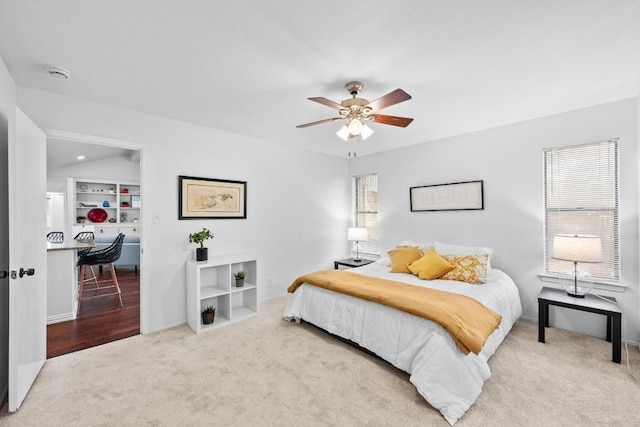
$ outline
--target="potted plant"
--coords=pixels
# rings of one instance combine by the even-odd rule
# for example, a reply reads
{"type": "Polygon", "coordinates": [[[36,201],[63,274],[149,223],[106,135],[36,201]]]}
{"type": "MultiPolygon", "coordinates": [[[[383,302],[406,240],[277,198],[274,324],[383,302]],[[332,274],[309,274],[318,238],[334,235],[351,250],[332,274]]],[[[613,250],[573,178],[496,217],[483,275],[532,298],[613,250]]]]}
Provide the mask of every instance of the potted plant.
{"type": "Polygon", "coordinates": [[[208,305],[202,312],[202,318],[203,324],[212,324],[214,321],[215,313],[215,309],[212,305],[208,305]]]}
{"type": "Polygon", "coordinates": [[[85,223],[86,217],[84,216],[77,216],[77,222],[78,224],[85,223]]]}
{"type": "Polygon", "coordinates": [[[196,261],[206,261],[208,258],[208,248],[205,248],[203,243],[206,239],[210,239],[214,237],[213,233],[209,232],[211,231],[203,227],[202,231],[197,232],[189,234],[189,242],[196,243],[200,244],[200,248],[196,248],[196,261]]]}
{"type": "Polygon", "coordinates": [[[236,283],[236,287],[242,287],[244,283],[245,276],[245,272],[243,271],[239,271],[235,273],[234,274],[234,275],[236,283]]]}

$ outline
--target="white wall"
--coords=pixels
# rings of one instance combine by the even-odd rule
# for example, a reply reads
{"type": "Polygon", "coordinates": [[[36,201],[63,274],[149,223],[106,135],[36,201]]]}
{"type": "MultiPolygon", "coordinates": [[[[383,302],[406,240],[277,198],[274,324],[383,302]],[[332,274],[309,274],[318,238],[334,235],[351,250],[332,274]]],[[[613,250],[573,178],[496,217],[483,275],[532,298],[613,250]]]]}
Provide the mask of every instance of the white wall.
{"type": "MultiPolygon", "coordinates": [[[[620,210],[622,279],[627,288],[623,293],[597,291],[601,294],[615,296],[620,303],[627,326],[627,338],[637,343],[639,335],[638,248],[638,126],[636,98],[440,140],[350,160],[350,173],[354,175],[377,172],[379,177],[379,201],[381,248],[386,251],[405,238],[423,241],[436,240],[459,244],[488,246],[495,249],[494,265],[510,274],[519,288],[525,318],[537,321],[537,296],[543,284],[536,276],[543,271],[543,148],[575,144],[613,137],[620,137],[620,210]],[[410,212],[408,187],[484,179],[484,211],[410,212]]],[[[603,316],[555,308],[550,319],[561,327],[604,337],[606,323],[603,316]]]]}
{"type": "Polygon", "coordinates": [[[227,253],[246,252],[258,256],[259,299],[282,295],[293,279],[308,271],[332,267],[332,260],[346,251],[345,231],[348,225],[349,191],[347,160],[288,147],[268,141],[245,137],[213,129],[135,112],[37,90],[18,87],[18,105],[41,127],[82,133],[124,140],[147,145],[150,181],[143,191],[147,206],[160,219],[159,223],[144,223],[145,243],[144,250],[150,261],[146,268],[150,275],[150,330],[156,330],[186,322],[185,260],[194,259],[195,245],[187,243],[188,233],[207,227],[214,232],[216,238],[206,241],[210,256],[227,253]],[[247,220],[178,220],[178,175],[187,175],[247,181],[247,220]],[[272,279],[273,287],[266,288],[267,279],[272,279]]]}
{"type": "Polygon", "coordinates": [[[54,231],[65,231],[65,197],[64,193],[59,193],[47,192],[47,233],[54,231]]]}
{"type": "Polygon", "coordinates": [[[76,164],[60,168],[47,170],[47,191],[54,192],[65,192],[66,188],[66,177],[87,178],[110,181],[140,182],[140,163],[131,161],[130,159],[122,157],[112,157],[90,162],[80,162],[76,164]]]}

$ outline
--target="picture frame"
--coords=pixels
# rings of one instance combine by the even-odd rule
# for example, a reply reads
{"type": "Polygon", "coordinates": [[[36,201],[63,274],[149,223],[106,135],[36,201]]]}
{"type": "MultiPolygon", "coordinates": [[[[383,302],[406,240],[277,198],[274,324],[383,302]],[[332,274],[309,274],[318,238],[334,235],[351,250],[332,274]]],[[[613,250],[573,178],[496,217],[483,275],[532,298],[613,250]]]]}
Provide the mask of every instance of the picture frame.
{"type": "Polygon", "coordinates": [[[179,220],[198,219],[246,219],[247,182],[221,179],[184,176],[179,176],[179,220]]]}
{"type": "Polygon", "coordinates": [[[410,206],[411,212],[426,211],[479,210],[484,210],[483,187],[483,180],[471,181],[432,185],[410,187],[410,206]]]}

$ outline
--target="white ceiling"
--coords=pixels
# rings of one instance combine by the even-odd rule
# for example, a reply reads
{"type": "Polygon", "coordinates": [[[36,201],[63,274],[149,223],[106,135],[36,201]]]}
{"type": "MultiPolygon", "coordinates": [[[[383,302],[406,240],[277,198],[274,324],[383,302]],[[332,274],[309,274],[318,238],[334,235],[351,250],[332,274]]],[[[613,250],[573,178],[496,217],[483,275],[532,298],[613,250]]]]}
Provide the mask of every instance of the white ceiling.
{"type": "Polygon", "coordinates": [[[83,143],[56,138],[47,138],[47,168],[49,171],[70,166],[77,165],[83,162],[88,163],[107,159],[120,157],[137,162],[136,151],[122,148],[103,145],[83,143]],[[83,156],[83,159],[78,159],[79,156],[83,156]]]}
{"type": "Polygon", "coordinates": [[[335,134],[341,124],[331,123],[296,130],[296,125],[335,116],[335,110],[305,99],[317,95],[339,102],[348,97],[343,85],[349,80],[362,80],[366,84],[360,96],[373,100],[399,87],[413,96],[412,100],[382,110],[384,114],[414,117],[414,122],[405,129],[373,123],[374,135],[358,145],[358,156],[635,96],[640,93],[640,0],[543,0],[529,1],[495,0],[474,1],[462,0],[236,0],[232,1],[122,0],[2,0],[0,7],[0,53],[17,85],[46,90],[345,157],[347,146],[335,134]],[[55,80],[46,73],[45,64],[54,64],[69,69],[73,76],[68,81],[55,80]]]}

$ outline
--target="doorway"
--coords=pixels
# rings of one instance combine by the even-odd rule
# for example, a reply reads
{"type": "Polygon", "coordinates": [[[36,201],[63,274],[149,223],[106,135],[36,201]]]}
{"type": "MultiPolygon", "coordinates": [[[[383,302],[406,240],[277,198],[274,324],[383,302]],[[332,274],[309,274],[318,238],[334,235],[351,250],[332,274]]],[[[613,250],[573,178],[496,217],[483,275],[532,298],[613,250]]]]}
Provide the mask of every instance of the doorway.
{"type": "MultiPolygon", "coordinates": [[[[47,190],[53,192],[65,190],[64,197],[71,198],[64,203],[63,213],[66,235],[73,238],[72,225],[77,222],[72,204],[76,194],[71,194],[67,183],[67,177],[119,182],[123,181],[140,183],[140,196],[144,190],[141,161],[144,157],[145,147],[124,141],[119,141],[59,131],[48,131],[47,136],[47,190]]],[[[141,297],[144,293],[142,284],[146,276],[141,255],[138,265],[120,265],[115,268],[122,295],[123,307],[119,306],[118,297],[107,297],[91,299],[83,302],[81,312],[72,320],[48,319],[47,332],[47,358],[53,357],[136,335],[144,331],[140,324],[145,322],[141,317],[141,297]]],[[[143,238],[142,233],[142,216],[138,228],[140,234],[126,243],[137,245],[137,253],[141,252],[143,238]]],[[[111,279],[108,268],[103,269],[96,266],[94,270],[98,280],[111,279]]],[[[100,231],[105,231],[111,224],[100,224],[100,231]]],[[[138,198],[144,203],[144,197],[138,198]]]]}

